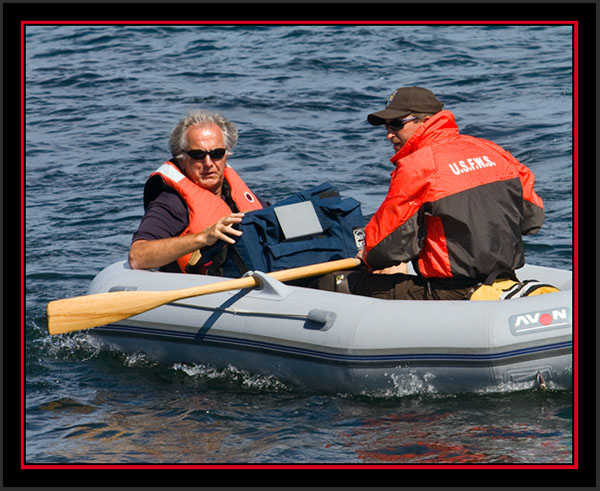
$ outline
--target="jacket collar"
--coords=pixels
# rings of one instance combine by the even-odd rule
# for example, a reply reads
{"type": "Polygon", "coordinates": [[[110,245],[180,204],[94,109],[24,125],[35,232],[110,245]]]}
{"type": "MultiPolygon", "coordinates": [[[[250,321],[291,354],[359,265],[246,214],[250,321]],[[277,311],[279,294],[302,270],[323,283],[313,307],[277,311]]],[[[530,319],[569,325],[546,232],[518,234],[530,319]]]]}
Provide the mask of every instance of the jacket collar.
{"type": "Polygon", "coordinates": [[[401,159],[421,148],[442,139],[446,139],[450,136],[458,135],[459,131],[453,113],[448,110],[443,110],[431,117],[428,121],[421,125],[417,131],[413,135],[405,144],[390,160],[395,165],[401,159]]]}

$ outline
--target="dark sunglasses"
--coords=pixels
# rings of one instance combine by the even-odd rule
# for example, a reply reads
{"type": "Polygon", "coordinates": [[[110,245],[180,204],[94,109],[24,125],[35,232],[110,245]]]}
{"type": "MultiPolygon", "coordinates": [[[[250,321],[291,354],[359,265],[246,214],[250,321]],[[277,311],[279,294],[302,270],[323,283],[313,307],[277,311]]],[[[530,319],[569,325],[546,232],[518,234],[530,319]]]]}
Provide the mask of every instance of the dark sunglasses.
{"type": "Polygon", "coordinates": [[[397,119],[390,121],[386,122],[386,126],[391,130],[394,132],[398,132],[398,131],[402,130],[406,123],[419,118],[415,117],[408,117],[410,118],[401,119],[397,119]]]}
{"type": "Polygon", "coordinates": [[[209,151],[201,150],[188,150],[183,152],[189,155],[192,159],[197,160],[203,161],[208,154],[210,156],[211,160],[216,161],[222,159],[226,153],[226,149],[222,148],[217,148],[209,151]]]}

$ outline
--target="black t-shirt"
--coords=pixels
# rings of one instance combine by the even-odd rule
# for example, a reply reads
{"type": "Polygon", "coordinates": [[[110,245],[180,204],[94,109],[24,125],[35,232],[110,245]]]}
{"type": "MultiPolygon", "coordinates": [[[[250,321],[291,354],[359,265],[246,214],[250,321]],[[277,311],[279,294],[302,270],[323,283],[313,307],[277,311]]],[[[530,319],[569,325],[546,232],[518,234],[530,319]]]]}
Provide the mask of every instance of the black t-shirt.
{"type": "MultiPolygon", "coordinates": [[[[187,226],[189,220],[187,207],[184,201],[177,192],[170,188],[165,188],[148,206],[137,230],[133,235],[132,239],[132,243],[138,240],[153,240],[162,239],[179,236],[187,226]]],[[[175,272],[182,272],[175,261],[158,269],[162,271],[175,272]]]]}

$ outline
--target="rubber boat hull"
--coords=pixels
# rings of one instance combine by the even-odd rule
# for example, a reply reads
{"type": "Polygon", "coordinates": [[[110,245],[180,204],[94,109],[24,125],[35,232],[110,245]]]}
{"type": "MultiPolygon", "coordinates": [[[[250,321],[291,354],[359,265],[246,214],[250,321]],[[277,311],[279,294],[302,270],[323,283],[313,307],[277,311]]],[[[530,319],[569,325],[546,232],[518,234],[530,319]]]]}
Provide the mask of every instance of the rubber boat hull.
{"type": "MultiPolygon", "coordinates": [[[[262,281],[259,288],[206,295],[174,302],[119,322],[87,331],[108,347],[127,353],[144,353],[149,359],[165,364],[188,363],[223,369],[232,367],[249,373],[275,377],[283,383],[316,392],[366,394],[405,394],[419,392],[463,392],[514,389],[542,386],[560,389],[572,387],[573,341],[572,275],[570,271],[528,265],[518,272],[520,279],[532,278],[558,286],[561,292],[501,301],[431,301],[385,300],[327,292],[285,285],[259,272],[252,272],[262,281]]],[[[127,262],[118,262],[101,271],[91,283],[88,293],[127,290],[169,290],[222,281],[222,278],[129,269],[127,262]]]]}

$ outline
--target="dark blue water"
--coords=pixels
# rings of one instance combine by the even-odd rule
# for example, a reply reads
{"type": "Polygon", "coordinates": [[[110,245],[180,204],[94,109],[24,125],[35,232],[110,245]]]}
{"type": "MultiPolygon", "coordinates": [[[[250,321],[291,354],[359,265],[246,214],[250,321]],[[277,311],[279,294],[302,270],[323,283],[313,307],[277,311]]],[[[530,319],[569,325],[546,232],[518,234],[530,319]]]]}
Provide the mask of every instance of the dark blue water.
{"type": "Polygon", "coordinates": [[[100,351],[86,333],[49,337],[45,327],[45,306],[52,299],[82,295],[95,274],[108,264],[125,258],[142,213],[142,191],[146,176],[168,157],[168,134],[187,109],[201,107],[223,113],[238,124],[241,138],[229,163],[266,199],[276,200],[326,180],[336,184],[344,195],[358,199],[368,217],[378,208],[388,188],[392,150],[382,130],[367,124],[366,113],[383,108],[388,95],[397,87],[415,84],[431,88],[455,115],[461,131],[498,142],[536,173],[536,188],[546,205],[546,223],[538,235],[526,238],[527,262],[572,270],[572,154],[572,36],[568,26],[108,26],[27,26],[26,31],[26,461],[32,463],[571,463],[573,456],[573,394],[569,391],[537,391],[513,385],[491,393],[446,395],[426,393],[410,387],[384,397],[325,396],[298,391],[270,378],[258,378],[234,368],[220,372],[201,366],[161,366],[142,356],[100,351]]]}

